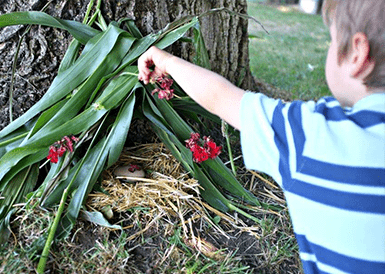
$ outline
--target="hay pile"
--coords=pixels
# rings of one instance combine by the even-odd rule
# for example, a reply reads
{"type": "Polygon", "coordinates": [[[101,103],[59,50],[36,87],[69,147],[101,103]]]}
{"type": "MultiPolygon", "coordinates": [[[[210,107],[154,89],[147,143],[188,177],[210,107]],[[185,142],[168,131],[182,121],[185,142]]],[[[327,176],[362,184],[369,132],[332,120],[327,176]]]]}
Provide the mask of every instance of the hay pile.
{"type": "MultiPolygon", "coordinates": [[[[199,193],[200,187],[198,181],[190,177],[181,165],[165,147],[162,143],[153,143],[125,149],[117,164],[103,174],[102,188],[108,193],[91,193],[87,202],[87,207],[91,210],[96,210],[104,212],[111,210],[115,213],[121,213],[131,210],[135,216],[135,209],[146,209],[147,214],[139,218],[145,223],[144,228],[129,236],[130,241],[140,236],[152,227],[163,226],[170,226],[160,230],[171,231],[176,225],[182,228],[184,241],[187,245],[196,249],[209,257],[216,258],[220,256],[215,247],[194,233],[193,224],[203,220],[209,224],[219,233],[226,235],[225,231],[214,221],[209,212],[230,224],[237,226],[237,222],[232,216],[220,212],[201,200],[199,193]],[[113,172],[116,167],[130,165],[139,165],[147,174],[145,178],[137,178],[135,183],[128,182],[129,177],[116,177],[113,172]]],[[[123,228],[125,229],[133,227],[135,223],[123,228]]],[[[106,217],[112,213],[105,213],[106,217]]]]}

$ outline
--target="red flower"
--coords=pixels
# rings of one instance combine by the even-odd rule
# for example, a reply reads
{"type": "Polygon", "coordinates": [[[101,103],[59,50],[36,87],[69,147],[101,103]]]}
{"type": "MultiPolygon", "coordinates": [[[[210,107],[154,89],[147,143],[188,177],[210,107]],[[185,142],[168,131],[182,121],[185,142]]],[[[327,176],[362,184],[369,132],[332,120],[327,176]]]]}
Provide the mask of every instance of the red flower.
{"type": "Polygon", "coordinates": [[[198,133],[191,133],[190,138],[191,139],[185,140],[186,144],[186,147],[190,149],[198,142],[200,138],[200,134],[198,133]]]}
{"type": "Polygon", "coordinates": [[[205,143],[204,146],[208,154],[210,159],[214,159],[215,158],[221,153],[222,146],[217,146],[215,142],[212,141],[210,137],[208,137],[205,139],[205,143]]]}
{"type": "Polygon", "coordinates": [[[73,152],[73,143],[71,139],[67,136],[64,136],[61,142],[63,143],[64,147],[68,148],[70,152],[73,152]]]}
{"type": "Polygon", "coordinates": [[[59,157],[62,157],[66,151],[67,149],[64,147],[62,146],[58,148],[57,151],[59,157]]]}
{"type": "Polygon", "coordinates": [[[150,83],[156,84],[154,83],[156,83],[159,88],[154,89],[151,94],[153,95],[156,93],[158,93],[158,97],[159,99],[163,99],[170,100],[174,95],[173,93],[174,91],[171,87],[173,83],[173,80],[165,75],[161,75],[163,76],[152,78],[150,79],[150,83]]]}
{"type": "Polygon", "coordinates": [[[47,159],[51,161],[53,163],[57,163],[59,158],[63,156],[66,151],[68,150],[73,153],[73,143],[79,141],[78,137],[73,136],[69,137],[68,136],[64,136],[62,140],[60,141],[55,142],[54,144],[49,147],[49,153],[47,157],[47,159]]]}
{"type": "Polygon", "coordinates": [[[76,137],[72,135],[71,138],[72,141],[77,142],[79,141],[79,138],[76,137]]]}
{"type": "Polygon", "coordinates": [[[161,88],[166,89],[170,89],[171,85],[172,87],[173,81],[172,79],[165,76],[164,76],[159,79],[160,85],[161,88]]]}
{"type": "Polygon", "coordinates": [[[196,144],[197,145],[195,145],[191,147],[191,151],[193,152],[193,161],[197,163],[200,163],[208,159],[209,157],[209,156],[206,150],[202,147],[196,144]]]}
{"type": "Polygon", "coordinates": [[[193,155],[193,161],[197,163],[200,163],[208,159],[213,159],[217,157],[221,152],[222,146],[217,146],[215,142],[213,141],[211,137],[207,137],[205,136],[203,137],[204,141],[204,143],[203,147],[198,144],[200,140],[200,134],[198,133],[191,133],[191,135],[190,139],[186,140],[186,147],[188,148],[192,151],[193,155]]]}
{"type": "Polygon", "coordinates": [[[57,163],[58,161],[58,159],[59,155],[55,146],[50,146],[49,151],[49,155],[47,156],[47,160],[48,159],[53,163],[57,163]]]}
{"type": "Polygon", "coordinates": [[[198,141],[200,138],[200,134],[198,133],[191,133],[191,135],[190,135],[192,140],[194,140],[195,142],[199,142],[198,141]]]}

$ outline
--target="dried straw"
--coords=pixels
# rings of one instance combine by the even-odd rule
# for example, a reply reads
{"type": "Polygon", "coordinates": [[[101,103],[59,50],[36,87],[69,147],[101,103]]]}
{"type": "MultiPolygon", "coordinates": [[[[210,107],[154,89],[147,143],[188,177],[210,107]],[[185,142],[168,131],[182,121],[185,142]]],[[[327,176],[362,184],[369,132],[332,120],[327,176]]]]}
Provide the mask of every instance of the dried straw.
{"type": "MultiPolygon", "coordinates": [[[[162,143],[146,144],[135,147],[125,149],[116,165],[103,173],[102,187],[108,194],[97,192],[91,193],[87,202],[87,206],[92,209],[102,211],[103,208],[110,207],[113,212],[126,212],[133,209],[147,209],[146,217],[141,216],[140,220],[146,222],[139,231],[130,236],[130,240],[142,236],[144,232],[155,226],[164,225],[171,225],[163,230],[170,232],[177,225],[181,228],[186,244],[209,256],[217,257],[221,255],[203,239],[194,235],[191,224],[203,220],[213,228],[216,232],[228,237],[222,227],[213,222],[209,212],[221,217],[222,221],[234,228],[250,233],[258,238],[256,226],[249,227],[239,219],[233,216],[220,212],[201,200],[199,193],[200,187],[198,181],[190,177],[179,163],[165,147],[162,143]],[[128,182],[129,177],[116,177],[113,173],[114,169],[119,166],[131,165],[132,164],[140,166],[146,171],[146,178],[136,178],[136,183],[128,182]]],[[[250,171],[252,175],[252,186],[257,178],[275,190],[275,185],[264,178],[256,172],[250,171]]],[[[259,193],[279,203],[285,202],[265,187],[266,193],[259,193]]],[[[164,255],[164,259],[172,255],[173,247],[164,255]]],[[[261,213],[267,213],[260,208],[261,213]]]]}
{"type": "MultiPolygon", "coordinates": [[[[212,226],[218,232],[228,237],[221,227],[213,223],[208,211],[220,216],[222,220],[231,223],[235,223],[234,218],[218,211],[207,204],[200,199],[199,190],[200,187],[198,181],[190,177],[180,164],[164,146],[162,143],[146,144],[131,148],[126,148],[122,154],[117,164],[103,173],[102,187],[108,194],[96,192],[90,194],[87,203],[88,208],[101,211],[104,208],[110,206],[113,212],[126,212],[131,209],[140,208],[144,208],[148,209],[147,217],[145,228],[129,236],[130,240],[140,236],[151,227],[159,225],[159,222],[175,226],[175,219],[179,220],[177,225],[182,227],[182,232],[187,245],[207,254],[212,254],[212,256],[218,256],[215,250],[210,253],[202,247],[210,244],[203,239],[193,238],[192,229],[188,229],[187,225],[198,221],[204,220],[212,226]],[[116,167],[134,164],[143,168],[147,174],[146,178],[136,178],[136,183],[129,183],[127,179],[133,179],[128,177],[118,177],[114,176],[113,171],[116,167]]],[[[164,257],[170,256],[171,252],[164,257]]]]}

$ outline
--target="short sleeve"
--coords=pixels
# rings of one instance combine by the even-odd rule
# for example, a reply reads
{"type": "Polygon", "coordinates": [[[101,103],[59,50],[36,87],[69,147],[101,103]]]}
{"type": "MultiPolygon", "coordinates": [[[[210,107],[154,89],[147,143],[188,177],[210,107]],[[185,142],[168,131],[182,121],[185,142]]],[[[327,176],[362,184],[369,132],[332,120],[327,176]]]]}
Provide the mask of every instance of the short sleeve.
{"type": "Polygon", "coordinates": [[[282,102],[279,100],[270,98],[260,93],[247,92],[242,98],[240,114],[241,124],[241,143],[245,166],[250,169],[257,170],[268,174],[274,178],[278,182],[280,182],[280,175],[278,167],[280,155],[274,139],[275,135],[272,125],[272,121],[275,109],[282,102]]]}

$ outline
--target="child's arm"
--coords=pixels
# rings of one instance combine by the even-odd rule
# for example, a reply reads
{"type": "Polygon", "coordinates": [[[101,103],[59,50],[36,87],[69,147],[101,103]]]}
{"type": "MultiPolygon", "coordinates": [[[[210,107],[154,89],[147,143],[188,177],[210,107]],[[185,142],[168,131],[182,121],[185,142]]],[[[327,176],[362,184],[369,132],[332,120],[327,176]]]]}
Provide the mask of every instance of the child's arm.
{"type": "Polygon", "coordinates": [[[155,47],[152,47],[140,57],[138,61],[139,75],[139,80],[142,80],[146,85],[149,81],[150,77],[154,75],[159,76],[162,74],[169,74],[183,89],[190,97],[207,110],[217,115],[236,128],[240,130],[240,111],[241,99],[245,91],[237,87],[223,77],[215,73],[183,60],[155,47]],[[148,68],[155,64],[154,73],[148,68]]]}

